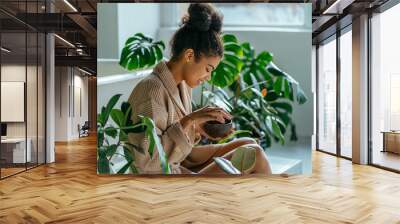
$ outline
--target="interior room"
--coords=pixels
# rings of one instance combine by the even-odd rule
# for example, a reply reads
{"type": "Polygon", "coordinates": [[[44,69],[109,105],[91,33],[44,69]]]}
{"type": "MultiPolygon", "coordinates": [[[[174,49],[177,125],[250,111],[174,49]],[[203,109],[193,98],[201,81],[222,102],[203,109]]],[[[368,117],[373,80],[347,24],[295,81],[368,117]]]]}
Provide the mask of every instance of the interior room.
{"type": "MultiPolygon", "coordinates": [[[[261,16],[258,21],[240,20],[236,15],[244,12],[230,2],[226,16],[235,26],[237,36],[251,40],[258,47],[265,45],[278,55],[282,67],[291,74],[299,71],[304,90],[314,100],[308,101],[311,109],[295,108],[297,121],[305,125],[298,133],[298,137],[308,137],[311,148],[304,149],[300,141],[286,147],[275,145],[270,149],[276,157],[290,156],[292,160],[302,160],[298,152],[306,149],[311,159],[309,167],[302,167],[304,175],[293,174],[287,169],[271,176],[243,175],[223,176],[143,176],[98,174],[98,116],[109,95],[101,94],[118,88],[122,90],[130,89],[149,74],[149,69],[129,73],[119,65],[120,56],[127,37],[133,34],[127,27],[139,27],[148,34],[167,41],[186,3],[167,10],[169,3],[150,4],[136,12],[129,14],[130,6],[120,8],[116,3],[147,3],[151,1],[82,0],[1,0],[0,5],[0,117],[1,133],[0,156],[0,223],[288,223],[400,223],[400,152],[400,105],[396,97],[400,90],[400,70],[397,54],[400,49],[398,25],[400,18],[400,4],[398,0],[277,0],[261,1],[265,4],[285,3],[309,5],[311,27],[302,27],[301,23],[289,29],[283,30],[268,26],[266,17],[261,16]],[[294,48],[311,48],[310,55],[287,56],[287,46],[294,48]],[[260,40],[258,35],[268,29],[285,35],[270,36],[273,40],[260,40]],[[313,114],[313,120],[301,119],[304,113],[313,114]],[[302,36],[304,29],[310,29],[309,38],[302,36]],[[306,57],[307,64],[299,64],[299,57],[306,57]],[[133,13],[143,16],[138,20],[132,20],[133,13]],[[97,17],[99,12],[108,13],[108,17],[97,17]],[[109,12],[101,4],[112,4],[109,12]],[[101,43],[108,48],[97,48],[101,43]],[[154,27],[161,28],[159,32],[154,27]]],[[[303,18],[301,13],[289,18],[282,12],[276,14],[282,23],[303,18]]],[[[224,5],[222,0],[214,3],[224,5]]],[[[200,96],[201,90],[194,95],[200,96]]]]}
{"type": "MultiPolygon", "coordinates": [[[[84,39],[82,28],[78,25],[66,28],[55,25],[59,19],[52,17],[53,24],[45,23],[47,13],[52,11],[54,15],[61,10],[73,10],[66,5],[50,1],[2,1],[0,14],[1,22],[1,61],[1,134],[2,138],[0,168],[0,178],[3,179],[8,177],[55,160],[54,144],[64,144],[87,136],[95,130],[93,119],[96,112],[93,106],[96,102],[94,85],[95,81],[95,63],[90,63],[90,45],[84,39]],[[47,33],[57,31],[51,39],[47,33]],[[89,101],[90,97],[94,99],[90,107],[89,101]],[[84,57],[87,60],[78,60],[84,57]],[[66,38],[70,38],[69,42],[66,38]]],[[[84,5],[88,10],[92,10],[89,5],[84,5]]]]}

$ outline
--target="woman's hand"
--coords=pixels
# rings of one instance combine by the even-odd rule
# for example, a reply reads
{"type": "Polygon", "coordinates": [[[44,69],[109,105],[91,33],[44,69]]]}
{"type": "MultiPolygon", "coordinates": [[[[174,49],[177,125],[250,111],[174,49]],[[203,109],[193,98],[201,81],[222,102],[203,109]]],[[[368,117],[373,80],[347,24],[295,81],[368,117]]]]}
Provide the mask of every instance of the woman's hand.
{"type": "Polygon", "coordinates": [[[225,123],[225,118],[226,120],[230,120],[232,119],[232,115],[222,109],[223,108],[207,106],[197,110],[188,115],[187,115],[180,120],[180,122],[182,126],[185,130],[194,123],[196,124],[196,127],[202,127],[203,124],[208,121],[216,120],[222,123],[225,123]]]}
{"type": "Polygon", "coordinates": [[[210,140],[214,141],[218,141],[228,136],[234,132],[236,130],[232,127],[230,130],[230,131],[223,136],[216,138],[209,136],[204,130],[202,126],[196,126],[196,131],[202,136],[210,140]]]}

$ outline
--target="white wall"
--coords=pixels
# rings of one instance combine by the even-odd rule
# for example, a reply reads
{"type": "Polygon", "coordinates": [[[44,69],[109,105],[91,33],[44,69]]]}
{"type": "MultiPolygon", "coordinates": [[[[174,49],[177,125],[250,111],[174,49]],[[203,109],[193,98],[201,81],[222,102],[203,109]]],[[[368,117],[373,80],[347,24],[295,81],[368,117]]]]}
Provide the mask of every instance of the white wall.
{"type": "Polygon", "coordinates": [[[71,124],[72,128],[72,132],[71,133],[73,137],[74,138],[75,138],[79,137],[79,133],[77,128],[78,124],[81,126],[83,125],[85,121],[88,121],[88,77],[86,76],[82,76],[80,75],[84,73],[79,73],[77,74],[75,73],[74,79],[75,93],[74,91],[75,96],[73,96],[75,100],[74,101],[75,105],[73,110],[75,110],[75,111],[71,124]],[[77,90],[80,90],[80,100],[78,94],[77,90]],[[81,101],[79,106],[79,100],[81,101]],[[81,111],[78,110],[80,109],[81,111]]]}
{"type": "Polygon", "coordinates": [[[140,80],[151,72],[151,70],[145,70],[130,74],[118,75],[111,77],[110,76],[106,77],[99,77],[97,87],[97,112],[101,111],[101,107],[105,106],[111,97],[116,94],[122,94],[119,101],[116,105],[116,108],[120,106],[122,102],[127,101],[133,89],[140,80]]]}
{"type": "Polygon", "coordinates": [[[68,138],[68,128],[67,117],[69,116],[68,111],[68,106],[69,106],[68,102],[69,98],[68,94],[69,90],[68,91],[70,80],[68,74],[68,67],[56,67],[55,70],[55,109],[55,141],[66,141],[68,138]]]}
{"type": "Polygon", "coordinates": [[[139,3],[134,4],[124,3],[115,4],[109,3],[98,3],[98,46],[100,46],[98,52],[98,59],[119,59],[119,57],[126,40],[137,32],[141,32],[150,36],[155,37],[157,33],[157,29],[160,24],[160,9],[159,4],[139,3]]]}
{"type": "Polygon", "coordinates": [[[144,34],[152,37],[156,37],[157,29],[160,25],[160,9],[159,4],[140,3],[132,4],[126,3],[118,4],[118,24],[119,56],[123,48],[127,39],[132,36],[138,32],[142,32],[144,34]]]}
{"type": "Polygon", "coordinates": [[[67,141],[79,138],[78,137],[78,124],[83,125],[88,119],[88,78],[84,76],[79,70],[69,67],[56,67],[55,96],[55,136],[55,141],[67,141]],[[80,98],[81,102],[79,104],[78,92],[79,88],[81,96],[80,98]],[[82,113],[80,115],[79,106],[81,105],[82,113]]]}
{"type": "Polygon", "coordinates": [[[160,26],[162,12],[160,12],[160,3],[139,3],[133,4],[121,3],[115,4],[99,3],[98,6],[98,28],[98,59],[97,63],[98,71],[98,80],[97,97],[97,112],[101,109],[114,94],[124,93],[117,106],[122,102],[127,100],[134,87],[140,80],[143,76],[141,75],[135,76],[136,73],[129,72],[121,67],[118,63],[121,52],[127,39],[135,34],[139,31],[158,40],[158,30],[160,26]],[[102,77],[111,76],[117,77],[117,79],[101,83],[102,77]],[[125,78],[118,80],[118,76],[125,76],[125,78]]]}
{"type": "Polygon", "coordinates": [[[98,15],[102,15],[97,17],[97,46],[103,46],[98,48],[98,58],[118,58],[119,53],[118,48],[119,45],[117,36],[118,34],[118,26],[115,24],[118,24],[118,9],[116,4],[108,3],[99,3],[97,5],[98,15]]]}

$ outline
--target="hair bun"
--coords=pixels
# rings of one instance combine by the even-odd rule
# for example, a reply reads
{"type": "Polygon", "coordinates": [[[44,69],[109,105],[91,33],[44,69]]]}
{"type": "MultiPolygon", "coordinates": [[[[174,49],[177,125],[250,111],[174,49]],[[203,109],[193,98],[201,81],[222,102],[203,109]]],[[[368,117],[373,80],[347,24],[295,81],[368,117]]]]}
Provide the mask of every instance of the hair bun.
{"type": "Polygon", "coordinates": [[[215,31],[217,32],[221,32],[222,26],[222,16],[220,14],[216,13],[212,15],[211,23],[210,25],[210,29],[215,31]]]}
{"type": "Polygon", "coordinates": [[[211,4],[207,3],[191,3],[188,9],[188,17],[183,17],[183,21],[187,26],[200,31],[207,31],[212,30],[216,32],[220,32],[221,31],[222,23],[222,15],[216,11],[214,7],[211,4]]]}

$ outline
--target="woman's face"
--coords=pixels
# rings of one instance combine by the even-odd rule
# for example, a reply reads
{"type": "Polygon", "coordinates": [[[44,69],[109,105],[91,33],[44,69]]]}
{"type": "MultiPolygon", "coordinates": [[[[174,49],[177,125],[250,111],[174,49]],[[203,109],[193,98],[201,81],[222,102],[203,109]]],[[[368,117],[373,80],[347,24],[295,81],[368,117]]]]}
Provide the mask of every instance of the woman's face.
{"type": "Polygon", "coordinates": [[[194,56],[192,57],[186,58],[186,61],[183,67],[183,78],[188,85],[192,88],[193,88],[200,85],[205,81],[210,79],[212,71],[217,67],[221,59],[221,58],[217,56],[213,56],[207,57],[203,56],[196,62],[194,56]]]}

